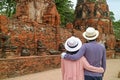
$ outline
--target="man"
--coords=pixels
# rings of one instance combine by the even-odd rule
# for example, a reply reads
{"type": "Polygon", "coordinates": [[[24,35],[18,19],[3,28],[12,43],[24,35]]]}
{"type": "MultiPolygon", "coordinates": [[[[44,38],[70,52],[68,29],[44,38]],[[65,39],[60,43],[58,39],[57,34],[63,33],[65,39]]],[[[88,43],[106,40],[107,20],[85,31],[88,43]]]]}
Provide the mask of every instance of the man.
{"type": "MultiPolygon", "coordinates": [[[[85,56],[88,61],[90,64],[91,65],[97,67],[103,67],[105,71],[106,69],[106,51],[105,47],[104,47],[100,44],[96,42],[96,39],[99,35],[99,31],[94,29],[93,27],[88,27],[84,33],[83,32],[83,37],[89,42],[84,44],[83,45],[79,51],[75,54],[74,55],[66,54],[65,53],[61,54],[62,58],[70,60],[77,60],[83,56],[85,56]]],[[[85,80],[102,80],[102,78],[104,74],[105,73],[97,73],[86,70],[85,71],[84,76],[85,74],[85,80]]]]}

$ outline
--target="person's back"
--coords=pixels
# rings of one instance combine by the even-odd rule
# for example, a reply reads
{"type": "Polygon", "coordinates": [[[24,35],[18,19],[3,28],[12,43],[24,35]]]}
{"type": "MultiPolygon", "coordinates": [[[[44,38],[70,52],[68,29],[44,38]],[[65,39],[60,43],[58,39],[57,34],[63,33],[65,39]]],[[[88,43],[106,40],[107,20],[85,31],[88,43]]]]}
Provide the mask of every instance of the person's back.
{"type": "Polygon", "coordinates": [[[83,63],[81,59],[83,58],[80,59],[75,61],[65,60],[67,59],[61,59],[61,64],[62,62],[61,66],[62,72],[62,80],[84,80],[84,72],[83,63]]]}
{"type": "MultiPolygon", "coordinates": [[[[105,64],[101,62],[106,62],[101,60],[106,60],[105,51],[104,53],[105,50],[106,49],[95,41],[91,41],[89,42],[84,44],[82,47],[84,47],[85,51],[84,55],[90,64],[91,65],[96,66],[94,67],[98,67],[103,66],[101,67],[105,68],[105,66],[101,64],[105,64]],[[103,59],[104,56],[105,59],[103,59]]],[[[96,73],[85,70],[85,75],[94,76],[102,76],[102,74],[98,73],[96,73]]]]}

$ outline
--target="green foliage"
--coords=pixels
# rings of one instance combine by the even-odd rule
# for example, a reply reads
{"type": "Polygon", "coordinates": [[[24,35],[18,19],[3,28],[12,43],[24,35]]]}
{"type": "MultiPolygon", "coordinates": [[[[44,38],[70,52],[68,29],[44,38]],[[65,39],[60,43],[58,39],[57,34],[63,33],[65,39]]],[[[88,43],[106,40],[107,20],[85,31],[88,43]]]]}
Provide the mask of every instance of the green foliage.
{"type": "Polygon", "coordinates": [[[116,39],[120,39],[120,20],[113,22],[113,26],[116,38],[116,39]]]}
{"type": "Polygon", "coordinates": [[[114,13],[111,11],[110,12],[110,19],[113,21],[115,21],[114,13]]]}
{"type": "Polygon", "coordinates": [[[116,39],[120,39],[120,20],[116,21],[115,20],[114,14],[111,10],[110,12],[110,19],[111,19],[113,23],[113,27],[116,39]]]}
{"type": "Polygon", "coordinates": [[[9,17],[11,17],[16,11],[16,4],[15,0],[2,0],[0,3],[0,14],[5,15],[9,17]]]}
{"type": "Polygon", "coordinates": [[[91,2],[96,2],[96,0],[88,0],[91,2]]]}
{"type": "Polygon", "coordinates": [[[72,2],[68,0],[55,0],[55,3],[57,7],[58,12],[60,13],[61,21],[61,25],[64,25],[69,22],[73,22],[74,18],[74,11],[72,2]]]}

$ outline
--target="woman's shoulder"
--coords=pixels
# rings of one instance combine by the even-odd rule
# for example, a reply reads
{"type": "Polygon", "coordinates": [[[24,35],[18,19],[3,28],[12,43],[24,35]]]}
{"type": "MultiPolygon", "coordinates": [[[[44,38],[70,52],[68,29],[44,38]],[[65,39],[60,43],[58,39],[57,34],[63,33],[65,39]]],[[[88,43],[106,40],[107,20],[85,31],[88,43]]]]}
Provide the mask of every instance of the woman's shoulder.
{"type": "Polygon", "coordinates": [[[66,52],[62,52],[61,54],[68,54],[66,52]]]}

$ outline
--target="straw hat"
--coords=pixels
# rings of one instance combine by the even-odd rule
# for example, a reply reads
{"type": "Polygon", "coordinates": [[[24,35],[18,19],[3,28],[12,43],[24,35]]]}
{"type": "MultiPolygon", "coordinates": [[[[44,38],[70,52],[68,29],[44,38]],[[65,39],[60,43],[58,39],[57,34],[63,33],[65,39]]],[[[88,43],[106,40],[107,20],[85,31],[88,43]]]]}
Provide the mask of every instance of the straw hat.
{"type": "Polygon", "coordinates": [[[94,29],[93,27],[88,27],[84,33],[83,32],[83,37],[88,40],[92,40],[96,39],[99,35],[99,31],[94,29]]]}
{"type": "Polygon", "coordinates": [[[74,52],[80,49],[82,45],[82,43],[80,39],[76,37],[72,36],[73,37],[68,38],[65,43],[64,45],[66,50],[70,52],[74,52]]]}

